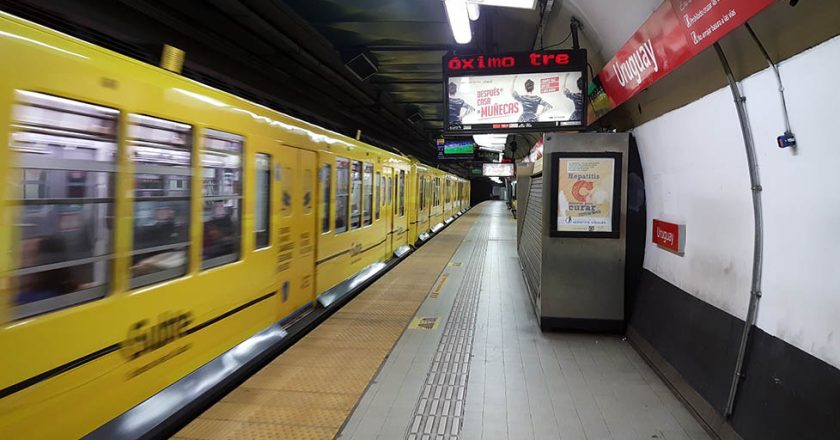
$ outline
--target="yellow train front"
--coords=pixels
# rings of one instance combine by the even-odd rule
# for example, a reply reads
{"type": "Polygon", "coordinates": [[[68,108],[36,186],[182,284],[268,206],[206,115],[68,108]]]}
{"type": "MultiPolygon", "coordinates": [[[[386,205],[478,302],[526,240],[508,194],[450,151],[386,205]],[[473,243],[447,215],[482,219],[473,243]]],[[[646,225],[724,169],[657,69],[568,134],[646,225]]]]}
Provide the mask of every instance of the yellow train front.
{"type": "Polygon", "coordinates": [[[77,438],[91,432],[271,325],[287,323],[317,306],[317,298],[371,265],[390,259],[397,248],[421,242],[469,206],[469,181],[374,147],[0,12],[0,51],[6,60],[0,68],[0,135],[10,143],[0,150],[0,173],[7,184],[0,195],[0,274],[0,348],[0,438],[77,438]]]}

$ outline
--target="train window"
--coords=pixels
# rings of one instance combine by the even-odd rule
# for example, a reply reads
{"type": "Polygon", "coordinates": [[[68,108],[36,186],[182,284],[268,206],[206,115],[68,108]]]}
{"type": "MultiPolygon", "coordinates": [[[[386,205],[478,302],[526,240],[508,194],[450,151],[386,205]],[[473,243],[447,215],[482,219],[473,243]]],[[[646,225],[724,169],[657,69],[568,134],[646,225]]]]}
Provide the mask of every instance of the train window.
{"type": "Polygon", "coordinates": [[[424,195],[423,200],[424,198],[424,209],[428,209],[430,205],[430,179],[428,176],[424,176],[423,181],[424,195]]]}
{"type": "Polygon", "coordinates": [[[348,222],[349,180],[350,179],[349,170],[349,160],[342,158],[336,158],[336,205],[335,210],[336,214],[335,229],[336,233],[346,232],[348,228],[348,222]]]}
{"type": "Polygon", "coordinates": [[[303,173],[303,214],[311,214],[314,200],[312,199],[314,198],[312,184],[312,169],[305,169],[303,173]]]}
{"type": "Polygon", "coordinates": [[[203,243],[202,270],[236,261],[240,254],[241,220],[242,186],[241,182],[243,143],[244,139],[240,136],[206,128],[203,143],[201,159],[203,170],[202,178],[203,184],[203,243]]]}
{"type": "Polygon", "coordinates": [[[13,129],[9,145],[15,157],[10,184],[14,186],[10,205],[16,208],[15,224],[19,261],[11,276],[14,282],[11,315],[14,320],[29,317],[104,297],[108,289],[113,247],[114,204],[118,118],[120,113],[116,110],[34,92],[18,91],[14,94],[13,129]]]}
{"type": "Polygon", "coordinates": [[[380,215],[382,195],[382,178],[380,172],[376,172],[375,178],[376,184],[375,217],[376,221],[380,219],[380,215]]]}
{"type": "Polygon", "coordinates": [[[134,165],[134,181],[133,249],[131,255],[131,276],[130,287],[135,288],[186,275],[189,250],[189,234],[191,185],[192,127],[181,123],[135,114],[130,114],[127,137],[130,158],[134,165]]]}
{"type": "Polygon", "coordinates": [[[425,195],[424,186],[424,177],[418,175],[418,198],[419,210],[423,211],[425,204],[425,200],[424,199],[425,195]]]}
{"type": "Polygon", "coordinates": [[[270,154],[257,153],[255,167],[256,186],[255,207],[254,215],[255,221],[254,225],[255,233],[255,248],[259,249],[269,246],[270,242],[271,194],[271,186],[272,160],[270,154]]]}
{"type": "Polygon", "coordinates": [[[392,181],[392,177],[388,175],[387,182],[387,204],[390,205],[392,204],[393,186],[392,181]]]}
{"type": "Polygon", "coordinates": [[[404,217],[405,213],[405,171],[400,169],[399,182],[399,215],[404,217]]]}
{"type": "Polygon", "coordinates": [[[387,193],[387,179],[385,175],[382,175],[380,179],[381,179],[380,185],[382,193],[381,198],[381,202],[384,207],[386,205],[387,193]]]}
{"type": "Polygon", "coordinates": [[[330,223],[331,183],[331,164],[323,164],[320,171],[320,182],[322,190],[321,211],[321,232],[326,233],[330,231],[331,221],[330,223]]]}
{"type": "Polygon", "coordinates": [[[427,177],[427,178],[424,179],[424,183],[426,194],[426,204],[428,205],[430,204],[431,194],[431,179],[427,177]]]}
{"type": "Polygon", "coordinates": [[[364,196],[363,205],[363,225],[367,226],[372,224],[373,189],[373,165],[369,163],[364,163],[363,182],[363,192],[364,196]]]}
{"type": "Polygon", "coordinates": [[[350,223],[351,229],[358,229],[361,225],[362,186],[362,163],[359,161],[352,161],[351,168],[351,177],[352,179],[350,207],[350,223]]]}
{"type": "Polygon", "coordinates": [[[445,189],[444,188],[445,196],[444,194],[445,201],[444,199],[445,204],[449,204],[450,202],[451,192],[450,194],[451,189],[450,187],[451,181],[450,183],[449,179],[445,179],[445,185],[444,183],[445,189]]]}
{"type": "Polygon", "coordinates": [[[392,211],[396,217],[397,215],[398,217],[398,203],[399,195],[398,191],[399,187],[399,174],[394,175],[394,188],[392,189],[394,193],[394,202],[392,207],[392,211]]]}

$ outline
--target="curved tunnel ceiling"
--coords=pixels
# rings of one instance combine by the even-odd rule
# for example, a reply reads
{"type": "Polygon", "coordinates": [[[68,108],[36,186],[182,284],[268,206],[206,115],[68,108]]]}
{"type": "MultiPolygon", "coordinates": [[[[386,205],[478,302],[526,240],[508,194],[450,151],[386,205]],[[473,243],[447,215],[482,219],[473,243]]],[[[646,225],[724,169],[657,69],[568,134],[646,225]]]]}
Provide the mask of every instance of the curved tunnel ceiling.
{"type": "MultiPolygon", "coordinates": [[[[155,65],[163,43],[187,50],[187,76],[351,136],[361,128],[364,140],[384,148],[395,148],[433,164],[437,153],[433,142],[444,124],[441,58],[448,50],[491,53],[525,51],[545,45],[568,49],[569,20],[573,16],[582,21],[581,45],[588,49],[593,72],[597,72],[664,0],[540,0],[535,10],[483,7],[480,19],[473,24],[473,41],[465,46],[455,45],[441,0],[192,0],[161,2],[150,0],[0,0],[0,8],[155,65]],[[363,82],[353,76],[343,63],[359,53],[369,53],[378,65],[379,72],[363,82]]],[[[624,129],[704,95],[723,83],[718,67],[710,56],[700,57],[643,95],[623,107],[635,110],[630,113],[615,112],[609,125],[624,129]]],[[[778,58],[795,53],[837,29],[830,12],[838,7],[802,1],[792,12],[802,18],[789,24],[791,9],[786,1],[778,3],[755,21],[756,31],[768,36],[768,49],[778,58]]],[[[753,43],[741,36],[722,43],[733,55],[735,74],[748,74],[765,64],[757,55],[753,43]]]]}
{"type": "Polygon", "coordinates": [[[663,0],[623,0],[619,2],[612,0],[556,0],[555,7],[559,4],[561,13],[565,12],[578,18],[584,25],[583,33],[588,37],[601,59],[608,60],[620,49],[660,4],[663,0]]]}

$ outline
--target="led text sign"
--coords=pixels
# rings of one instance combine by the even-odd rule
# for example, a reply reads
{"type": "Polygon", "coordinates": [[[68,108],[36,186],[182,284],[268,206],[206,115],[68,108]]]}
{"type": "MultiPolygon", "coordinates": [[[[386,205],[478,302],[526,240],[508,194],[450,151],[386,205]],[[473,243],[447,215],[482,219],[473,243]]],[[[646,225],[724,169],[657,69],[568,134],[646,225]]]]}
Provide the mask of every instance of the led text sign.
{"type": "Polygon", "coordinates": [[[523,61],[523,55],[516,56],[512,55],[504,56],[486,56],[482,55],[470,57],[463,57],[455,56],[449,59],[447,63],[447,68],[451,71],[510,69],[523,66],[538,67],[565,66],[570,64],[572,60],[571,55],[567,53],[553,53],[533,52],[527,55],[527,59],[523,61]]]}

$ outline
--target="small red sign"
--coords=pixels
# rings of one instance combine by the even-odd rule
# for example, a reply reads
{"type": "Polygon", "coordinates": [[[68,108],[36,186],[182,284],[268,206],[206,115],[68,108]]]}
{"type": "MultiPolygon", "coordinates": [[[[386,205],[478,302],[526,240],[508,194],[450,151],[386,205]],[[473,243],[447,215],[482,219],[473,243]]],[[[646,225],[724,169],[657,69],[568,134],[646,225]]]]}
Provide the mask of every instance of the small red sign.
{"type": "Polygon", "coordinates": [[[653,220],[652,242],[656,244],[660,247],[678,254],[683,254],[684,250],[685,234],[685,225],[671,223],[656,219],[653,220]]]}
{"type": "Polygon", "coordinates": [[[541,94],[551,93],[555,92],[559,92],[560,88],[560,77],[559,76],[546,78],[541,79],[540,90],[541,94]]]}

